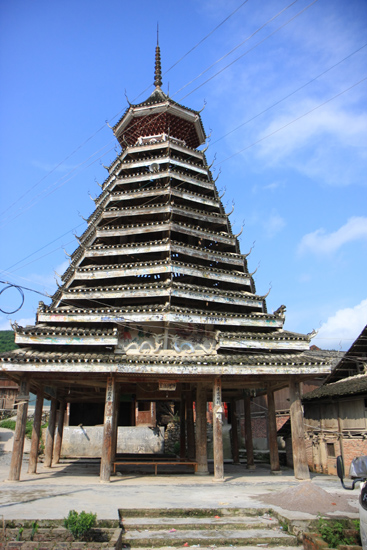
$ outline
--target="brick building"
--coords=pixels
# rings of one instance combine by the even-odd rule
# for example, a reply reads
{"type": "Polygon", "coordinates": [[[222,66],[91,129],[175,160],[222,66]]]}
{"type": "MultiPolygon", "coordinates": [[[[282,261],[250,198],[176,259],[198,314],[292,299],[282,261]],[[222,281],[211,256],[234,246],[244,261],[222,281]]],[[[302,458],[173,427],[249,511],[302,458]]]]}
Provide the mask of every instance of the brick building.
{"type": "Polygon", "coordinates": [[[307,438],[306,443],[309,468],[313,471],[336,475],[336,456],[343,455],[346,471],[348,472],[352,459],[358,456],[367,455],[367,326],[366,326],[321,387],[303,396],[305,427],[307,438]]]}

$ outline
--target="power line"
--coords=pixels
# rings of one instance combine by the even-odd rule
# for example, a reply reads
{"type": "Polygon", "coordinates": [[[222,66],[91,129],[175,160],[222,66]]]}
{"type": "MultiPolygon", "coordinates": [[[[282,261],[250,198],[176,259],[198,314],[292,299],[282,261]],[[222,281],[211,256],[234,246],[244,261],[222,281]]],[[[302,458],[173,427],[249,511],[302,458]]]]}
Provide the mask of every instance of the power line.
{"type": "MultiPolygon", "coordinates": [[[[40,196],[40,198],[44,198],[48,196],[64,185],[77,174],[75,172],[82,166],[86,163],[94,156],[107,147],[110,143],[115,142],[114,138],[101,148],[95,152],[66,174],[51,184],[32,199],[34,203],[30,202],[26,203],[23,207],[21,207],[19,212],[11,218],[10,216],[4,219],[0,227],[4,227],[8,223],[12,222],[25,212],[34,206],[38,202],[37,200],[40,196]],[[62,182],[58,187],[54,187],[60,182],[62,182]],[[50,191],[45,195],[45,194],[49,189],[50,191]]],[[[103,156],[115,148],[111,148],[102,155],[94,160],[88,165],[83,168],[83,170],[87,168],[99,160],[103,158],[103,156]]]]}
{"type": "MultiPolygon", "coordinates": [[[[99,128],[85,140],[51,170],[44,176],[26,191],[17,199],[3,211],[0,214],[0,216],[4,214],[21,200],[30,192],[68,160],[79,150],[82,148],[102,130],[104,129],[107,122],[110,122],[116,118],[122,113],[124,109],[121,109],[114,115],[105,121],[105,124],[99,128]]],[[[162,74],[165,75],[176,66],[219,28],[242,7],[249,1],[245,0],[232,12],[194,46],[189,50],[166,71],[162,74]]],[[[132,100],[134,101],[140,97],[145,92],[151,88],[151,84],[137,96],[132,100]]]]}
{"type": "MultiPolygon", "coordinates": [[[[163,73],[163,77],[169,72],[191,53],[201,44],[208,38],[219,28],[242,7],[249,1],[246,0],[240,4],[236,9],[223,20],[211,31],[205,36],[189,50],[178,60],[168,69],[163,73]]],[[[149,89],[151,85],[150,85],[132,100],[134,101],[137,99],[149,89]]]]}
{"type": "Polygon", "coordinates": [[[313,0],[309,5],[304,8],[294,16],[271,33],[266,37],[260,41],[251,48],[242,54],[240,56],[224,67],[201,84],[188,93],[184,96],[178,100],[181,101],[199,89],[213,79],[226,70],[231,66],[264,42],[280,30],[293,21],[293,20],[304,12],[317,2],[317,0],[313,0]]]}
{"type": "Polygon", "coordinates": [[[250,122],[251,122],[263,114],[284,101],[313,82],[354,55],[367,46],[367,44],[365,44],[359,48],[321,73],[293,91],[254,116],[239,125],[214,141],[210,143],[210,147],[211,146],[229,135],[250,122]]]}
{"type": "Polygon", "coordinates": [[[50,242],[33,252],[21,260],[20,260],[14,264],[2,271],[8,271],[19,264],[20,263],[26,260],[35,254],[43,250],[52,244],[66,235],[84,225],[84,222],[73,228],[64,233],[50,242]]]}
{"type": "MultiPolygon", "coordinates": [[[[292,120],[285,125],[277,129],[270,133],[223,160],[215,164],[214,166],[218,166],[237,155],[254,146],[275,134],[319,108],[363,82],[367,78],[364,78],[347,89],[329,99],[307,112],[292,120]]],[[[285,99],[297,91],[321,76],[346,59],[366,46],[366,44],[348,56],[325,71],[319,75],[284,98],[285,99]]],[[[72,229],[62,235],[36,251],[9,267],[6,271],[8,271],[34,254],[35,254],[48,246],[66,234],[71,232],[74,229],[72,229]]],[[[267,110],[271,109],[271,106],[254,117],[255,118],[267,110]]],[[[246,122],[234,129],[234,131],[250,121],[246,121],[246,122]]],[[[277,104],[284,100],[280,100],[273,105],[277,104]]],[[[82,226],[84,224],[81,224],[75,228],[82,226]]],[[[146,203],[150,203],[149,199],[146,203]]],[[[107,224],[108,220],[104,223],[107,224]]],[[[223,138],[219,138],[217,141],[223,138]]]]}
{"type": "Polygon", "coordinates": [[[197,80],[214,66],[227,57],[235,51],[252,38],[270,23],[278,17],[285,11],[295,4],[299,0],[294,0],[293,2],[284,8],[258,28],[251,34],[231,50],[227,53],[221,57],[205,69],[197,76],[178,90],[174,95],[176,95],[188,86],[197,80]]]}
{"type": "Polygon", "coordinates": [[[214,166],[220,165],[229,160],[235,156],[256,145],[260,143],[266,139],[272,136],[291,125],[330,102],[367,80],[367,77],[365,77],[351,86],[332,97],[303,114],[294,119],[293,119],[286,124],[254,142],[233,154],[221,161],[215,164],[214,166]]]}

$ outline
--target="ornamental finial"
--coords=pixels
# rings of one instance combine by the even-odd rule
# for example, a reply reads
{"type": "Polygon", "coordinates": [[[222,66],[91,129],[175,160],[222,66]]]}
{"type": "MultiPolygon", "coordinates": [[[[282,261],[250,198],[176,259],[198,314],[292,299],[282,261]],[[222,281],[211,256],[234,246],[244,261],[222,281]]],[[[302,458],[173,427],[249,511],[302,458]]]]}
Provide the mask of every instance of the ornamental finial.
{"type": "Polygon", "coordinates": [[[157,43],[155,57],[155,72],[154,85],[157,87],[161,87],[162,83],[161,64],[160,52],[159,41],[159,27],[157,23],[157,43]]]}

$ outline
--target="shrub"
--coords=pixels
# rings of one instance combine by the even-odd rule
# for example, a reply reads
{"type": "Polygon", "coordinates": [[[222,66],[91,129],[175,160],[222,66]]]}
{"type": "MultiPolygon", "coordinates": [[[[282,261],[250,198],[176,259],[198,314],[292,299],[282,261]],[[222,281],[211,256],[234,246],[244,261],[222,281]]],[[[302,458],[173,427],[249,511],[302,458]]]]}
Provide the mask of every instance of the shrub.
{"type": "Polygon", "coordinates": [[[97,514],[87,513],[83,511],[79,514],[74,510],[70,510],[67,518],[64,519],[64,525],[71,533],[76,540],[80,540],[85,537],[89,530],[96,525],[97,514]]]}

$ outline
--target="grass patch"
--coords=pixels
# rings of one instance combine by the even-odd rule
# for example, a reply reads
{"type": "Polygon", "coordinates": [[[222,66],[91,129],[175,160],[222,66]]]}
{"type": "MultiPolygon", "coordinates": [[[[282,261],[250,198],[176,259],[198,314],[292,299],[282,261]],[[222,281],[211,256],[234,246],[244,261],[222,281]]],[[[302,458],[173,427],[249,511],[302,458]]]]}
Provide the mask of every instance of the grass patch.
{"type": "MultiPolygon", "coordinates": [[[[15,420],[7,419],[0,421],[0,427],[3,428],[9,429],[14,431],[15,430],[16,422],[15,420]]],[[[27,420],[26,425],[26,431],[25,433],[27,438],[31,439],[32,435],[33,425],[33,420],[27,420]]],[[[41,429],[46,428],[48,424],[46,423],[41,426],[41,429]]]]}
{"type": "MultiPolygon", "coordinates": [[[[356,540],[356,538],[344,532],[349,529],[350,531],[350,523],[346,520],[331,520],[320,517],[319,516],[318,521],[317,529],[321,536],[324,541],[328,544],[329,548],[336,548],[340,545],[351,545],[360,544],[360,540],[356,540]]],[[[355,528],[356,526],[355,522],[354,524],[355,528]]]]}

